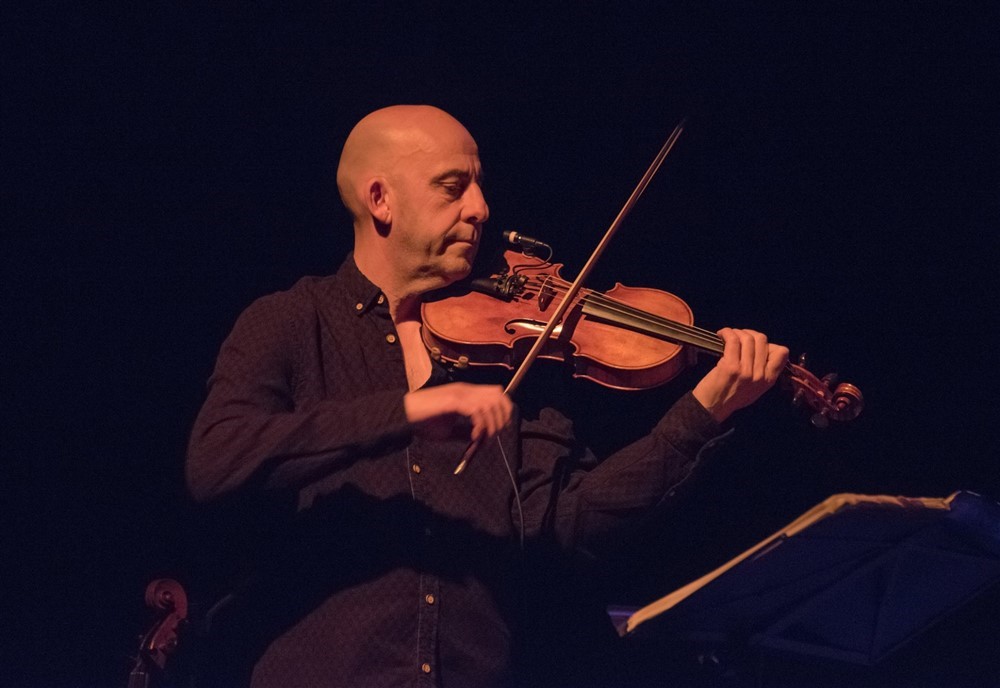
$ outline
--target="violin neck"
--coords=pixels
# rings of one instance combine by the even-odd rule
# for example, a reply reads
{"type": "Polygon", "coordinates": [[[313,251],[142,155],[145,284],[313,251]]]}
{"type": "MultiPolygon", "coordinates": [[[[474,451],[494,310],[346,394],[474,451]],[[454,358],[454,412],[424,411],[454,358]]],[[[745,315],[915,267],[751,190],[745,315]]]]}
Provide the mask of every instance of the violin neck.
{"type": "Polygon", "coordinates": [[[633,307],[621,302],[592,293],[583,298],[582,313],[593,319],[608,322],[624,328],[654,337],[679,344],[691,346],[708,353],[721,355],[724,347],[723,340],[715,333],[699,328],[683,324],[633,307]]]}
{"type": "MultiPolygon", "coordinates": [[[[582,312],[592,319],[608,322],[627,329],[675,343],[693,347],[703,352],[718,356],[723,355],[724,341],[715,333],[699,328],[687,325],[649,313],[612,299],[592,293],[583,298],[582,312]]],[[[796,368],[788,362],[781,373],[788,375],[796,374],[796,368]]]]}

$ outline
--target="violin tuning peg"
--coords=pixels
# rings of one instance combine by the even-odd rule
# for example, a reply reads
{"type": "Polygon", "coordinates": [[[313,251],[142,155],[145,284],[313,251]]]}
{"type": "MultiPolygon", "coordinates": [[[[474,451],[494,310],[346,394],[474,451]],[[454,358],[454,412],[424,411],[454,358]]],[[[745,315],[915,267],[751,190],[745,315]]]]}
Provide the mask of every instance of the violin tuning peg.
{"type": "Polygon", "coordinates": [[[442,357],[442,353],[439,347],[432,347],[429,351],[430,358],[436,362],[440,362],[442,357]]]}
{"type": "Polygon", "coordinates": [[[814,414],[810,419],[810,423],[815,427],[819,429],[826,429],[829,425],[829,418],[827,417],[826,408],[822,411],[814,414]]]}
{"type": "Polygon", "coordinates": [[[468,356],[464,355],[460,356],[455,364],[455,368],[461,370],[465,369],[469,367],[469,360],[468,356]]]}

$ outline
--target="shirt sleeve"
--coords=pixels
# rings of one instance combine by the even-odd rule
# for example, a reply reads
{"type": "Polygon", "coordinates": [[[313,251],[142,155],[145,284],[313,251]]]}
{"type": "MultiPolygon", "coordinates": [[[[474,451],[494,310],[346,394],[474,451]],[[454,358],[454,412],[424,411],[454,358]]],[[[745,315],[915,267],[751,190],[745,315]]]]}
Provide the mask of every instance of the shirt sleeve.
{"type": "Polygon", "coordinates": [[[247,486],[270,488],[296,488],[359,457],[380,455],[406,444],[412,435],[403,406],[403,390],[380,391],[344,402],[324,400],[306,404],[296,403],[295,390],[301,372],[298,349],[307,317],[304,306],[280,294],[258,300],[242,314],[222,347],[208,385],[208,396],[197,418],[188,447],[185,471],[188,490],[197,501],[206,502],[247,486]]]}
{"type": "Polygon", "coordinates": [[[570,421],[549,408],[534,422],[525,423],[522,429],[522,498],[527,531],[531,534],[555,538],[563,547],[588,550],[591,544],[611,536],[626,521],[645,514],[671,494],[693,471],[705,452],[724,436],[719,425],[689,392],[675,403],[648,435],[600,461],[574,440],[570,421]]]}

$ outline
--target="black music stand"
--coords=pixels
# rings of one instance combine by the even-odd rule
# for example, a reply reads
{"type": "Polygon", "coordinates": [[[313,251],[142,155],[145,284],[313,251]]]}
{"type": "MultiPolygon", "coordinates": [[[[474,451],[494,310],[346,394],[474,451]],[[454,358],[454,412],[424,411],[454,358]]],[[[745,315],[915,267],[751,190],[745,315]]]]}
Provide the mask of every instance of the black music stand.
{"type": "Polygon", "coordinates": [[[836,494],[770,537],[706,576],[637,611],[608,610],[621,635],[627,636],[655,618],[657,631],[694,641],[720,644],[743,642],[754,648],[780,650],[872,666],[928,627],[1000,581],[1000,505],[970,492],[959,492],[942,499],[836,494]]]}

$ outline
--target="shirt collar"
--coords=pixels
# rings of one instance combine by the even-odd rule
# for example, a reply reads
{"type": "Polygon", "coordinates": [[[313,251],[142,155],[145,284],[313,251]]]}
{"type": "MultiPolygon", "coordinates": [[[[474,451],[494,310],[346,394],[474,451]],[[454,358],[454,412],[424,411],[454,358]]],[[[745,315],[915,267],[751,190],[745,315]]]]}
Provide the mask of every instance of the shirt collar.
{"type": "MultiPolygon", "coordinates": [[[[339,288],[346,298],[346,307],[358,317],[370,312],[389,317],[388,304],[386,299],[380,288],[372,283],[358,269],[352,252],[348,255],[336,274],[339,288]]],[[[432,359],[431,374],[424,386],[429,387],[447,383],[452,381],[450,368],[432,359]]]]}
{"type": "Polygon", "coordinates": [[[361,316],[373,310],[384,310],[388,314],[388,305],[385,297],[380,288],[372,283],[358,270],[352,251],[347,257],[338,271],[337,276],[347,300],[348,307],[356,316],[361,316]]]}

